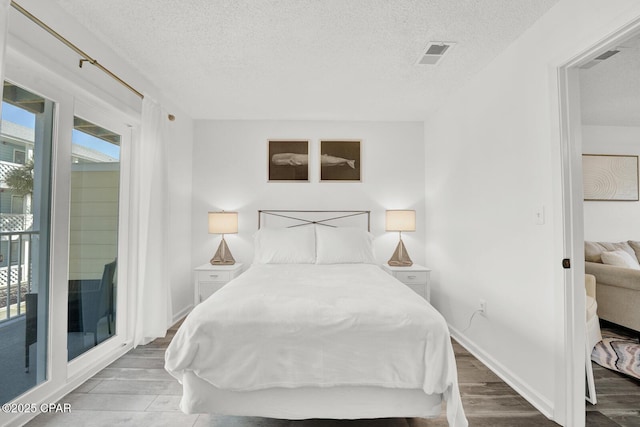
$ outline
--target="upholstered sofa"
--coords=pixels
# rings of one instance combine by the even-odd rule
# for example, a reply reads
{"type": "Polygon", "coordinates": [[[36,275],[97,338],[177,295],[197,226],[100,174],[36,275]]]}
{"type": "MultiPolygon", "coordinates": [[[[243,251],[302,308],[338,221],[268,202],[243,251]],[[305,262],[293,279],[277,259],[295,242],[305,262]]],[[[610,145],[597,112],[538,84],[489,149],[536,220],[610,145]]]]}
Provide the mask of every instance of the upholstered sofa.
{"type": "Polygon", "coordinates": [[[590,274],[596,277],[596,283],[598,307],[597,311],[600,318],[640,332],[640,261],[640,241],[628,241],[619,243],[599,242],[585,242],[585,273],[590,274]]]}

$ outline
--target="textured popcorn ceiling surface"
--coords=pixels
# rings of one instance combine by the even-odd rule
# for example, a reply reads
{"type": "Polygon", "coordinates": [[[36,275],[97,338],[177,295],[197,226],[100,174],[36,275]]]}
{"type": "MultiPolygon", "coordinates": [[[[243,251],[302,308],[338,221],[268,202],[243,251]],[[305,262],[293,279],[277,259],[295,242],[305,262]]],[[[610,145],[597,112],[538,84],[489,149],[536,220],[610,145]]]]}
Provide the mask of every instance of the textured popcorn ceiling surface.
{"type": "Polygon", "coordinates": [[[422,120],[452,93],[503,50],[555,4],[557,0],[180,0],[53,0],[118,52],[196,119],[327,119],[350,120],[422,120]],[[452,41],[458,43],[437,67],[417,66],[416,62],[429,41],[452,41]]]}

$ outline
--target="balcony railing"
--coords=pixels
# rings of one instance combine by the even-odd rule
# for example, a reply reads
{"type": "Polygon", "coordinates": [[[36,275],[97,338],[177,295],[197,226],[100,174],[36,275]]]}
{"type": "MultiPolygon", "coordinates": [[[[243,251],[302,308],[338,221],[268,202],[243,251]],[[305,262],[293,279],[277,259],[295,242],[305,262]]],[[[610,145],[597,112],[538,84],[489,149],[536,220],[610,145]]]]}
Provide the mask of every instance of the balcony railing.
{"type": "Polygon", "coordinates": [[[33,223],[33,214],[16,214],[0,213],[0,228],[1,232],[15,232],[28,231],[32,227],[33,223]]]}
{"type": "Polygon", "coordinates": [[[9,172],[22,166],[21,164],[10,162],[0,160],[0,180],[3,184],[4,183],[6,176],[9,172]]]}
{"type": "Polygon", "coordinates": [[[0,232],[0,247],[7,251],[6,255],[2,254],[0,265],[0,323],[21,315],[25,314],[25,295],[31,291],[32,282],[31,259],[32,238],[39,233],[21,231],[23,232],[0,232]]]}

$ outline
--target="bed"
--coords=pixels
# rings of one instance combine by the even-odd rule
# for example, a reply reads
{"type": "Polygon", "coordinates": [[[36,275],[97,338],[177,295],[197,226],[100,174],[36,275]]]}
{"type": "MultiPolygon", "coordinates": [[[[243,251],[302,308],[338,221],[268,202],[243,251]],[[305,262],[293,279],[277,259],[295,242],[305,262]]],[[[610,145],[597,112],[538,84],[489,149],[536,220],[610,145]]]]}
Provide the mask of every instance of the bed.
{"type": "Polygon", "coordinates": [[[458,388],[456,366],[446,321],[432,306],[409,288],[386,273],[375,263],[371,234],[361,228],[329,226],[326,221],[312,220],[290,228],[261,227],[255,235],[255,261],[249,269],[196,307],[186,318],[167,349],[164,368],[184,385],[180,408],[187,413],[210,413],[290,419],[328,418],[343,419],[439,416],[445,401],[449,426],[467,426],[458,388]]]}

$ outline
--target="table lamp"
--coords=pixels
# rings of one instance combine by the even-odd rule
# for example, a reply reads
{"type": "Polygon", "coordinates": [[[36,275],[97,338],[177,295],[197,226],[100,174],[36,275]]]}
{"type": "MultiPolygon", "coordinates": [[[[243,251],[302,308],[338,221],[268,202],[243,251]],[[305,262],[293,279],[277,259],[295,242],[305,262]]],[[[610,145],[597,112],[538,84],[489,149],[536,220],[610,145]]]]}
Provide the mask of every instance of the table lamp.
{"type": "Polygon", "coordinates": [[[400,239],[398,244],[391,258],[389,259],[388,264],[391,266],[410,267],[413,263],[408,254],[402,240],[401,233],[404,231],[415,231],[415,210],[386,210],[386,231],[398,231],[400,239]]]}
{"type": "Polygon", "coordinates": [[[235,264],[235,259],[233,258],[224,238],[224,234],[234,234],[238,232],[238,212],[226,212],[208,212],[208,232],[211,234],[222,234],[222,239],[216,253],[210,261],[211,265],[231,265],[235,264]]]}

